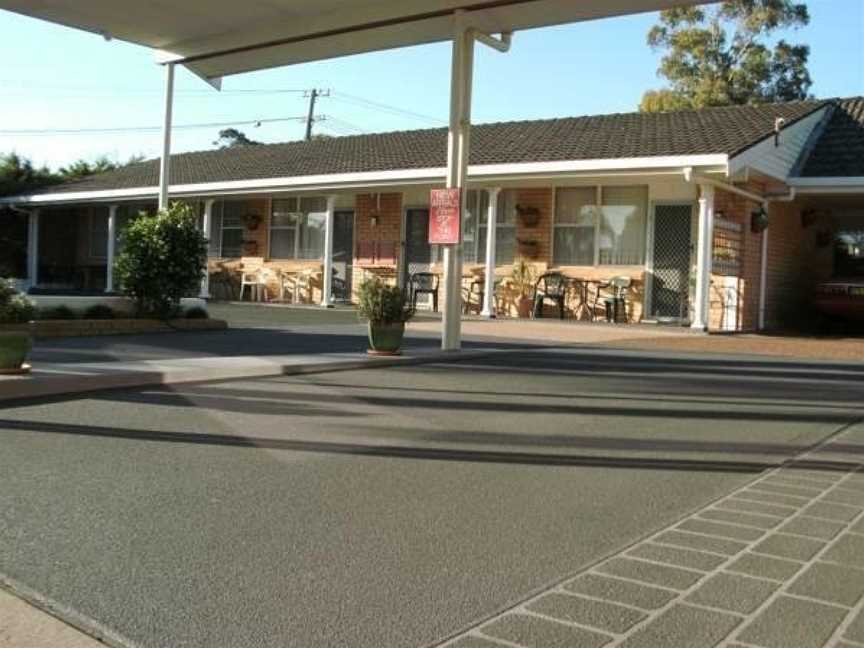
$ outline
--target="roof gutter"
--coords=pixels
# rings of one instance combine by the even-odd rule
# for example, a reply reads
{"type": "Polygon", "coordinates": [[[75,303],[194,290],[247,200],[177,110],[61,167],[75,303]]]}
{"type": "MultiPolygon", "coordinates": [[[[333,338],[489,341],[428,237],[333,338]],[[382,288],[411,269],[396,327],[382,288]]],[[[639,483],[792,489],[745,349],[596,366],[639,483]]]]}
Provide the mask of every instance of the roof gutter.
{"type": "MultiPolygon", "coordinates": [[[[547,180],[570,177],[678,174],[682,164],[698,167],[705,173],[723,173],[727,162],[726,155],[695,155],[683,156],[582,160],[472,165],[469,169],[469,182],[473,184],[496,181],[547,180]]],[[[306,192],[361,189],[413,185],[437,185],[444,182],[446,171],[443,167],[287,177],[172,185],[169,192],[176,197],[238,195],[260,193],[306,192]]],[[[0,204],[54,204],[152,199],[158,195],[158,186],[147,186],[123,189],[71,192],[59,192],[0,198],[0,204]]]]}

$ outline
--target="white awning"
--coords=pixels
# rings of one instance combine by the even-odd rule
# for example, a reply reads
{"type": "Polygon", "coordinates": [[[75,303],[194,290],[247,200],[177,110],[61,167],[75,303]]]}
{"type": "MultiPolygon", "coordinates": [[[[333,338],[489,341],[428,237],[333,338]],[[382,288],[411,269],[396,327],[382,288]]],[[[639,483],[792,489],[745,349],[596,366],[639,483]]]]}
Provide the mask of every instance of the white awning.
{"type": "Polygon", "coordinates": [[[469,25],[491,34],[702,3],[706,0],[351,0],[134,0],[0,0],[0,8],[161,50],[167,60],[177,61],[210,82],[225,76],[255,70],[405,46],[451,40],[453,32],[452,17],[455,10],[465,10],[469,25]]]}

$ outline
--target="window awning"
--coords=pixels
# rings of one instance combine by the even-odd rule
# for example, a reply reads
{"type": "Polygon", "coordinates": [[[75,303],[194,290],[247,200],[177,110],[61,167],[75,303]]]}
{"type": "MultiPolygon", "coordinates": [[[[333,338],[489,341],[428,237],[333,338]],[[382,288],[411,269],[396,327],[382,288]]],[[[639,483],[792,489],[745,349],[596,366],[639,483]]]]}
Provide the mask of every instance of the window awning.
{"type": "Polygon", "coordinates": [[[161,50],[166,60],[178,61],[203,78],[216,83],[223,76],[298,63],[452,39],[452,16],[455,10],[463,9],[471,26],[491,34],[695,4],[707,0],[399,0],[395,1],[317,0],[185,0],[176,3],[163,0],[137,0],[133,3],[114,0],[0,0],[0,8],[161,50]]]}

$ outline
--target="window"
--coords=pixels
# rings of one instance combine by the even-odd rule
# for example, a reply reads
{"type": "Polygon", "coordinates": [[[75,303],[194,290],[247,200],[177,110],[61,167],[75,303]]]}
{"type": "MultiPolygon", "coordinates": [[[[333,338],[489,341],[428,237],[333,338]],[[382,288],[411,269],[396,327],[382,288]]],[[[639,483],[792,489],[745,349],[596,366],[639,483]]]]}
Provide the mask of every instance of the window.
{"type": "Polygon", "coordinates": [[[485,253],[485,236],[481,246],[480,235],[481,223],[486,220],[488,211],[488,192],[481,190],[469,190],[466,197],[465,208],[462,225],[463,243],[463,258],[465,263],[480,263],[480,249],[485,253]]]}
{"type": "MultiPolygon", "coordinates": [[[[463,222],[464,259],[465,263],[485,263],[488,225],[488,191],[469,191],[466,201],[466,211],[463,222]]],[[[515,226],[516,222],[515,191],[501,191],[498,196],[496,227],[496,265],[509,264],[513,262],[515,257],[515,226]]]]}
{"type": "Polygon", "coordinates": [[[103,259],[107,257],[108,230],[108,208],[94,208],[89,215],[88,242],[89,240],[89,256],[92,258],[103,259]]]}
{"type": "Polygon", "coordinates": [[[242,249],[244,229],[242,218],[243,210],[246,204],[244,201],[220,201],[213,204],[211,229],[213,234],[210,244],[210,255],[224,258],[237,258],[242,256],[242,249]]]}
{"type": "Polygon", "coordinates": [[[603,187],[602,192],[602,204],[600,212],[599,241],[598,252],[600,265],[639,265],[644,263],[647,202],[647,187],[603,187]]]}
{"type": "Polygon", "coordinates": [[[558,189],[556,196],[556,205],[553,244],[553,264],[558,265],[595,265],[595,257],[596,197],[597,191],[595,187],[576,188],[558,189]]]}
{"type": "Polygon", "coordinates": [[[327,208],[327,200],[323,197],[307,197],[299,198],[293,197],[285,199],[273,200],[272,207],[270,233],[270,258],[279,259],[317,260],[323,258],[327,208]]]}
{"type": "Polygon", "coordinates": [[[600,187],[587,187],[558,189],[556,196],[556,207],[553,244],[553,261],[555,265],[640,265],[644,263],[645,254],[648,190],[643,186],[600,187]]]}

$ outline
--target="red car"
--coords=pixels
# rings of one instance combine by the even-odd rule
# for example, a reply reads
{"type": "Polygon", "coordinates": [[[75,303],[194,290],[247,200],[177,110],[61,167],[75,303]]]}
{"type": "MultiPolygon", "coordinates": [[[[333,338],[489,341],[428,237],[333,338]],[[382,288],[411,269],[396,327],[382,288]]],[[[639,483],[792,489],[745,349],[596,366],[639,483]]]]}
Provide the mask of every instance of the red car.
{"type": "Polygon", "coordinates": [[[834,279],[817,285],[813,299],[814,308],[821,314],[831,319],[860,322],[864,322],[864,279],[834,279]]]}

